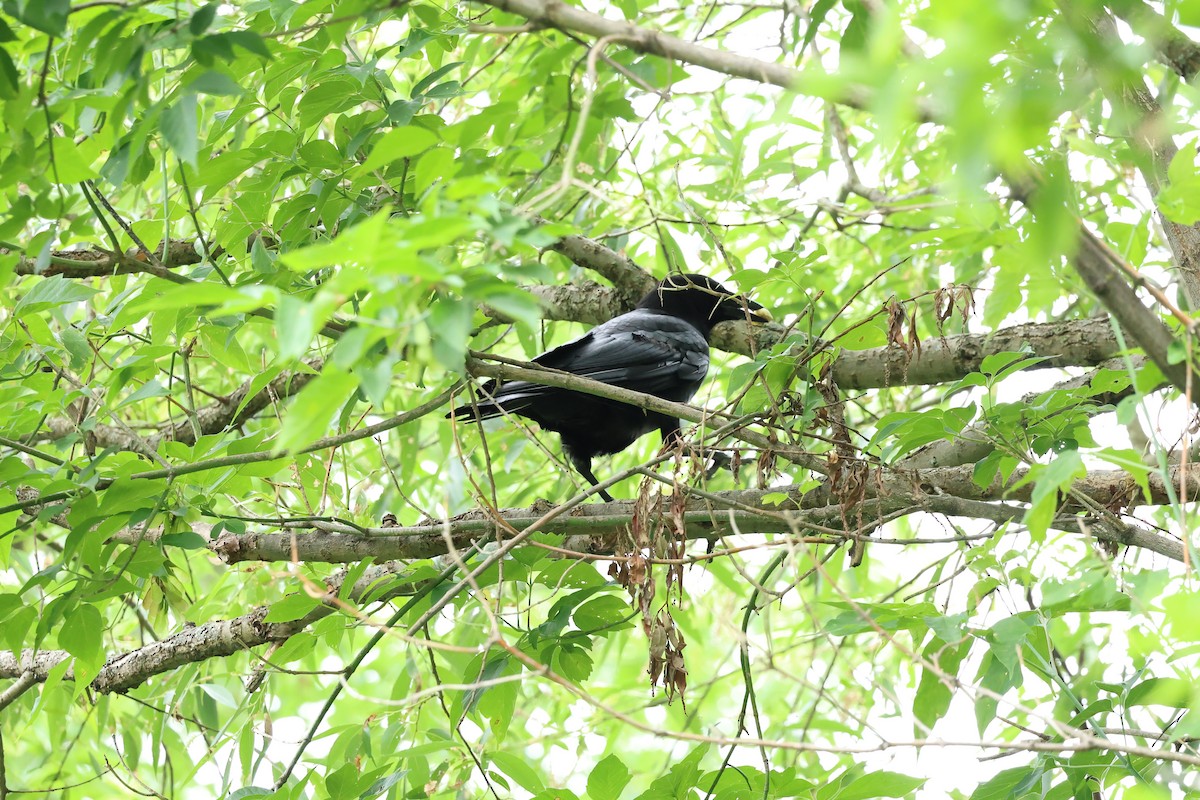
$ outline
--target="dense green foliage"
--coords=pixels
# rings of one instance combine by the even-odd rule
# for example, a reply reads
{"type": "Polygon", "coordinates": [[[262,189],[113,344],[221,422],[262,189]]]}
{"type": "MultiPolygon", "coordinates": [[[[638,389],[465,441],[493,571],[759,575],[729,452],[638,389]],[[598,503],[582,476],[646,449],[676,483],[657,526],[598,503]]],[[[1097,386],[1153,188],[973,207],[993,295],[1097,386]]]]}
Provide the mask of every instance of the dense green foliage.
{"type": "Polygon", "coordinates": [[[1008,2],[594,3],[589,10],[714,51],[706,70],[631,36],[598,36],[563,16],[534,21],[484,5],[370,0],[257,0],[235,3],[2,0],[0,25],[0,796],[370,798],[376,797],[699,798],[1155,798],[1198,796],[1200,602],[1189,541],[1197,483],[1179,485],[1193,407],[1173,369],[1190,376],[1200,259],[1195,77],[1200,50],[1173,26],[1200,23],[1196,2],[1008,2]],[[735,467],[705,478],[689,458],[656,460],[656,436],[597,466],[602,479],[644,463],[675,486],[635,473],[612,488],[631,527],[618,538],[568,509],[474,574],[497,543],[436,521],[473,509],[529,507],[533,519],[584,490],[549,437],[508,422],[478,428],[443,418],[454,390],[481,374],[479,350],[525,361],[629,304],[654,276],[700,270],[751,294],[783,323],[755,342],[727,328],[697,406],[748,416],[739,428],[717,418],[689,434],[730,451],[735,467]],[[404,529],[427,526],[411,551],[329,559],[300,548],[378,526],[389,512],[404,529]],[[1142,287],[1138,308],[1096,292],[1092,241],[1106,244],[1115,282],[1142,287]],[[684,541],[683,500],[712,508],[711,541],[684,541]],[[254,533],[294,535],[277,557],[248,555],[254,533]],[[794,69],[789,86],[734,59],[735,54],[794,69]],[[1170,341],[1161,348],[1125,320],[1137,318],[1170,341]],[[962,338],[1036,322],[1008,339],[962,338]],[[121,685],[119,654],[145,657],[121,685]],[[851,558],[849,539],[876,538],[851,558]]]}

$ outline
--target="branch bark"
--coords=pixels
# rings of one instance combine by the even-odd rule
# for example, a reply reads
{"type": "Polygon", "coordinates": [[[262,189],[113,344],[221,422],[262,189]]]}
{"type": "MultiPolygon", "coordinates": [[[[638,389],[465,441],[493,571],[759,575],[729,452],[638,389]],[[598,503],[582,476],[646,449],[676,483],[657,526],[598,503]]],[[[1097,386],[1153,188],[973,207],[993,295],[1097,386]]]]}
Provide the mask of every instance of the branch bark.
{"type": "MultiPolygon", "coordinates": [[[[101,694],[127,691],[140,685],[150,678],[187,664],[231,655],[262,644],[283,641],[322,618],[334,612],[333,600],[337,598],[347,571],[341,570],[328,580],[324,604],[297,620],[281,623],[264,622],[270,607],[260,606],[241,616],[186,628],[167,638],[140,648],[111,656],[90,684],[92,690],[101,694]]],[[[393,562],[370,567],[356,581],[349,595],[350,599],[357,600],[369,594],[372,600],[385,600],[410,590],[414,584],[405,575],[408,566],[393,562]],[[387,579],[393,580],[386,592],[380,593],[378,582],[387,579]]],[[[66,651],[56,650],[35,651],[25,650],[18,654],[0,651],[0,678],[17,678],[28,681],[44,682],[54,668],[71,657],[66,651]]],[[[67,680],[75,680],[74,667],[69,667],[65,676],[67,680]]]]}
{"type": "Polygon", "coordinates": [[[1092,69],[1104,91],[1105,96],[1118,112],[1113,115],[1118,128],[1142,154],[1138,168],[1156,201],[1156,213],[1190,307],[1200,309],[1200,227],[1178,223],[1166,216],[1157,202],[1158,193],[1166,185],[1169,165],[1178,151],[1172,138],[1161,105],[1148,86],[1144,76],[1131,74],[1118,58],[1125,46],[1120,38],[1114,17],[1103,7],[1083,8],[1074,0],[1059,0],[1058,4],[1065,18],[1074,25],[1084,43],[1091,51],[1092,69]]]}
{"type": "Polygon", "coordinates": [[[590,238],[575,233],[563,237],[551,245],[550,249],[563,255],[577,265],[593,270],[607,279],[615,288],[623,306],[631,308],[647,293],[653,289],[657,282],[653,276],[630,259],[590,238]]]}
{"type": "MultiPolygon", "coordinates": [[[[987,424],[976,423],[961,431],[957,437],[932,443],[901,459],[896,466],[907,469],[923,469],[977,463],[995,450],[995,443],[987,436],[987,424]]],[[[1090,386],[1101,370],[1123,371],[1128,369],[1139,370],[1145,363],[1145,356],[1129,356],[1127,360],[1119,357],[1100,363],[1095,370],[1057,383],[1046,391],[1070,391],[1090,386]]],[[[1106,406],[1114,406],[1122,400],[1135,394],[1135,387],[1131,384],[1123,390],[1095,392],[1089,396],[1098,413],[1106,406]]],[[[1030,404],[1043,392],[1027,393],[1022,399],[1023,403],[1030,404]]]]}
{"type": "MultiPolygon", "coordinates": [[[[974,482],[974,464],[957,467],[920,470],[874,469],[866,479],[866,499],[855,508],[845,509],[827,484],[805,493],[784,488],[691,494],[680,512],[687,538],[711,540],[722,536],[811,532],[827,543],[854,538],[860,510],[865,524],[887,515],[926,512],[1000,522],[1020,520],[1035,486],[1025,481],[1028,469],[1018,469],[1004,482],[998,478],[982,488],[974,482]]],[[[444,521],[430,521],[415,526],[360,529],[334,523],[295,523],[284,533],[227,534],[208,546],[228,565],[248,561],[306,561],[340,563],[365,559],[427,558],[446,553],[448,540],[461,550],[485,535],[501,537],[524,530],[545,515],[544,507],[500,509],[496,515],[476,510],[444,521]]],[[[632,524],[636,504],[631,501],[585,504],[556,520],[547,530],[566,535],[573,543],[569,549],[594,555],[614,555],[619,534],[632,524]]],[[[1132,475],[1121,470],[1093,471],[1071,487],[1097,505],[1110,509],[1170,503],[1171,492],[1180,494],[1183,472],[1176,466],[1167,481],[1157,472],[1149,477],[1150,496],[1143,495],[1132,475]]],[[[1068,496],[1054,525],[1057,529],[1087,533],[1101,540],[1148,550],[1184,562],[1181,542],[1129,524],[1114,528],[1105,521],[1093,519],[1068,496]]],[[[1200,488],[1200,466],[1189,468],[1189,497],[1200,488]]],[[[669,518],[675,510],[665,501],[649,512],[669,518]]]]}
{"type": "MultiPolygon", "coordinates": [[[[320,357],[305,362],[311,371],[289,371],[282,373],[246,401],[246,397],[253,384],[253,380],[246,382],[221,400],[197,409],[196,416],[201,435],[211,435],[242,425],[272,403],[296,394],[319,374],[324,362],[320,357]]],[[[138,436],[133,431],[97,422],[89,427],[88,432],[97,446],[139,452],[156,452],[163,441],[177,441],[191,446],[196,440],[195,430],[188,419],[178,423],[160,425],[160,433],[147,437],[138,436]]],[[[50,435],[37,438],[61,439],[74,433],[78,427],[78,422],[65,417],[52,417],[45,422],[50,435]]]]}
{"type": "MultiPolygon", "coordinates": [[[[260,606],[238,617],[187,628],[165,639],[109,658],[89,687],[97,693],[125,692],[149,679],[191,663],[229,656],[256,646],[284,640],[331,613],[347,573],[341,569],[328,580],[324,603],[299,619],[281,623],[266,623],[269,606],[260,606]]],[[[457,520],[409,528],[375,528],[382,536],[362,536],[353,528],[324,524],[318,534],[264,534],[223,537],[212,548],[232,561],[250,558],[291,560],[293,543],[299,553],[315,545],[330,553],[339,548],[359,559],[374,547],[407,546],[406,558],[448,551],[448,539],[458,548],[499,529],[494,522],[477,512],[457,520]]],[[[930,470],[919,475],[892,473],[867,482],[874,497],[862,507],[879,516],[901,509],[1004,521],[1018,520],[1026,509],[1007,503],[980,502],[1003,496],[1018,500],[1028,499],[1032,485],[1013,486],[1023,475],[1015,473],[1007,483],[978,488],[971,479],[972,469],[930,470]],[[963,495],[929,494],[947,488],[957,489],[963,495]]],[[[732,502],[760,505],[761,514],[740,509],[714,510],[711,497],[690,501],[685,515],[689,534],[702,539],[742,532],[730,520],[755,521],[757,531],[769,524],[793,532],[822,518],[832,523],[850,516],[838,505],[831,505],[827,486],[802,495],[793,491],[782,505],[763,505],[768,491],[732,492],[725,496],[732,502]]],[[[591,504],[553,522],[552,529],[564,528],[591,538],[586,549],[612,554],[617,528],[630,524],[634,503],[591,504]]],[[[1184,563],[1182,543],[1135,526],[1113,527],[1075,517],[1068,515],[1055,521],[1055,528],[1078,531],[1115,544],[1143,548],[1184,563]]],[[[0,652],[0,678],[18,680],[3,693],[5,698],[49,678],[50,672],[72,656],[64,650],[0,652]]],[[[364,570],[347,596],[352,600],[387,600],[415,590],[418,582],[401,562],[391,561],[364,570]]],[[[1092,473],[1074,486],[1094,500],[1114,504],[1137,502],[1136,492],[1130,495],[1131,476],[1116,472],[1092,473]]],[[[534,525],[547,517],[544,508],[504,510],[501,514],[512,528],[534,525]]],[[[1167,489],[1160,478],[1151,477],[1152,497],[1165,498],[1167,489]]],[[[1200,487],[1200,469],[1192,469],[1188,480],[1200,487]]],[[[836,543],[836,538],[804,537],[807,541],[836,543]]],[[[75,681],[74,668],[68,668],[64,678],[75,681]]],[[[845,539],[862,538],[848,530],[845,539]]],[[[670,507],[660,511],[670,518],[670,507]]]]}
{"type": "Polygon", "coordinates": [[[1200,70],[1200,46],[1177,28],[1147,3],[1142,0],[1119,0],[1108,4],[1113,11],[1130,25],[1133,30],[1153,44],[1163,62],[1185,81],[1190,81],[1200,70]]]}
{"type": "MultiPolygon", "coordinates": [[[[984,357],[1002,352],[1016,352],[1025,348],[1047,360],[1030,369],[1096,366],[1116,356],[1122,350],[1109,322],[1101,317],[1061,322],[1021,324],[986,334],[960,334],[925,340],[915,357],[896,347],[878,347],[860,351],[840,350],[832,366],[834,380],[841,389],[865,389],[912,385],[926,385],[957,380],[978,369],[984,357]]],[[[545,319],[599,324],[634,307],[624,303],[616,291],[600,286],[538,286],[529,290],[542,302],[545,319]]],[[[788,335],[786,328],[777,324],[751,324],[739,321],[720,323],[713,331],[712,344],[720,350],[751,356],[774,347],[788,335]]]]}
{"type": "MultiPolygon", "coordinates": [[[[36,275],[42,277],[61,276],[66,278],[79,279],[125,274],[146,273],[173,280],[179,277],[170,272],[170,268],[200,263],[205,257],[195,249],[195,243],[189,240],[173,240],[159,244],[156,255],[164,266],[160,267],[149,263],[137,247],[118,254],[96,248],[56,251],[51,252],[50,263],[43,269],[39,270],[35,259],[22,256],[14,271],[20,275],[36,275]]],[[[14,252],[0,247],[0,255],[14,252]]]]}

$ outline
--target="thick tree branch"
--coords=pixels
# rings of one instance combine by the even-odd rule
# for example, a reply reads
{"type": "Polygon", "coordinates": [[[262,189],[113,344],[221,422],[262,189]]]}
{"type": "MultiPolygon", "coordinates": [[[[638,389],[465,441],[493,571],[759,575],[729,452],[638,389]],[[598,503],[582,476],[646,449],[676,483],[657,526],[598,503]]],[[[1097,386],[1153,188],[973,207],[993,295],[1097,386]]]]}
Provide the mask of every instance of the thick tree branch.
{"type": "MultiPolygon", "coordinates": [[[[1121,349],[1108,321],[1099,317],[1064,322],[1023,324],[986,334],[960,334],[926,340],[915,356],[898,347],[881,347],[858,351],[840,350],[832,366],[834,382],[842,389],[865,389],[907,385],[926,385],[957,380],[978,369],[984,357],[1002,352],[1018,352],[1027,347],[1031,353],[1048,359],[1030,369],[1095,366],[1117,355],[1121,349]]],[[[542,304],[545,319],[598,324],[631,309],[613,289],[593,285],[587,286],[539,286],[529,289],[542,304]]],[[[712,338],[714,347],[747,356],[766,350],[782,341],[786,331],[778,324],[763,325],[729,321],[715,327],[712,338]]]]}
{"type": "MultiPolygon", "coordinates": [[[[158,480],[183,476],[212,469],[278,460],[341,446],[347,443],[370,437],[405,424],[433,412],[445,405],[459,386],[453,385],[415,408],[380,422],[344,433],[324,438],[292,452],[271,450],[261,450],[215,457],[195,462],[168,466],[162,469],[144,471],[124,476],[129,480],[158,480]]],[[[0,507],[0,514],[28,509],[67,500],[75,494],[75,490],[62,490],[43,496],[35,491],[13,503],[0,507]]],[[[106,477],[95,482],[94,490],[101,491],[110,487],[115,479],[106,477]]]]}
{"type": "Polygon", "coordinates": [[[882,347],[859,351],[841,351],[832,366],[834,382],[842,389],[862,389],[906,385],[927,385],[958,380],[980,369],[983,359],[996,353],[1029,351],[1031,355],[1047,358],[1030,369],[1076,366],[1095,366],[1115,356],[1121,349],[1106,318],[1089,318],[1055,323],[1030,323],[1004,328],[989,334],[963,334],[925,340],[914,354],[899,347],[882,347]]]}
{"type": "MultiPolygon", "coordinates": [[[[343,569],[328,580],[324,603],[297,620],[281,623],[264,622],[270,607],[261,606],[237,618],[186,628],[166,639],[109,658],[89,687],[97,693],[125,692],[156,676],[188,664],[231,655],[262,644],[282,641],[333,612],[346,573],[343,569]]],[[[294,553],[352,553],[356,559],[398,546],[407,547],[406,558],[447,551],[447,532],[457,548],[498,530],[494,523],[481,515],[475,520],[466,518],[414,528],[382,528],[380,537],[360,535],[355,529],[323,524],[320,534],[266,534],[225,537],[212,546],[228,560],[290,560],[294,553]]],[[[928,481],[914,487],[913,476],[890,475],[875,484],[880,499],[866,502],[863,509],[877,516],[899,509],[1005,521],[1018,520],[1026,510],[1019,506],[981,502],[970,498],[921,494],[945,486],[974,486],[969,468],[925,472],[928,481]]],[[[783,505],[763,506],[762,516],[739,509],[713,510],[710,498],[689,501],[688,533],[700,539],[747,532],[732,524],[740,519],[760,530],[769,525],[793,532],[822,519],[834,524],[846,514],[838,505],[815,506],[830,497],[825,489],[800,495],[793,493],[783,505]],[[815,513],[797,514],[805,506],[815,513]]],[[[571,529],[577,544],[581,535],[588,535],[587,549],[594,553],[613,554],[617,529],[630,525],[633,503],[615,503],[584,506],[546,527],[571,529]]],[[[1055,527],[1079,531],[1116,544],[1146,549],[1184,562],[1182,543],[1131,525],[1118,528],[1069,516],[1056,520],[1055,527]]],[[[0,677],[18,680],[3,693],[5,697],[47,680],[52,669],[71,657],[66,651],[23,651],[19,654],[0,652],[0,677]]],[[[349,592],[350,600],[385,600],[413,591],[416,584],[402,563],[391,561],[367,569],[349,592]]],[[[1111,503],[1128,499],[1129,476],[1123,473],[1098,473],[1079,482],[1075,488],[1098,500],[1097,492],[1106,492],[1111,503]]],[[[532,527],[548,515],[539,509],[509,509],[500,513],[513,528],[532,527]]],[[[998,483],[975,492],[985,499],[998,493],[1026,500],[1032,487],[1027,485],[1006,493],[998,483]]],[[[727,493],[732,501],[762,504],[767,491],[727,493]]],[[[805,540],[836,542],[836,537],[808,536],[805,540]]],[[[1151,486],[1156,495],[1166,494],[1161,482],[1151,486]]],[[[1200,485],[1200,470],[1193,470],[1192,482],[1200,485]]],[[[74,668],[68,668],[66,679],[75,680],[74,668]]],[[[847,531],[845,539],[859,538],[855,532],[847,531]]],[[[661,509],[669,518],[671,509],[661,509]]]]}
{"type": "MultiPolygon", "coordinates": [[[[995,445],[987,433],[989,426],[981,421],[966,428],[954,439],[938,441],[919,449],[900,460],[895,466],[904,469],[921,469],[977,463],[995,450],[995,445]]],[[[1138,370],[1145,364],[1144,356],[1128,356],[1128,364],[1124,358],[1114,358],[1100,364],[1091,372],[1061,381],[1043,392],[1036,392],[1025,395],[1021,402],[1031,405],[1041,393],[1057,391],[1071,391],[1090,386],[1101,370],[1123,371],[1129,369],[1138,370]]],[[[1090,395],[1089,400],[1097,412],[1107,406],[1114,406],[1122,400],[1135,394],[1135,387],[1131,384],[1124,389],[1113,392],[1097,392],[1090,395]]]]}
{"type": "MultiPolygon", "coordinates": [[[[866,538],[855,529],[861,512],[864,527],[887,518],[923,512],[1002,523],[1021,521],[1027,507],[998,501],[993,492],[982,492],[979,499],[938,494],[928,495],[912,488],[912,475],[889,480],[884,491],[848,511],[837,504],[808,507],[828,496],[805,497],[791,491],[785,504],[764,501],[779,491],[741,490],[692,496],[678,517],[665,501],[650,513],[683,522],[686,538],[712,541],[725,536],[808,533],[798,540],[814,543],[835,543],[866,538]],[[846,519],[856,520],[848,529],[846,519]]],[[[335,523],[295,524],[290,532],[227,534],[208,545],[228,565],[249,561],[355,562],[368,558],[379,560],[429,558],[447,553],[448,541],[461,550],[483,537],[521,531],[537,522],[545,509],[537,507],[500,509],[497,518],[476,510],[452,519],[407,527],[390,527],[361,530],[335,523]]],[[[567,550],[601,556],[617,554],[619,536],[633,523],[634,502],[585,504],[547,527],[548,531],[567,536],[567,550]]],[[[1106,521],[1077,516],[1069,507],[1051,525],[1056,529],[1089,535],[1106,542],[1151,551],[1183,563],[1183,543],[1135,525],[1114,526],[1106,521]]],[[[1092,499],[1120,503],[1128,500],[1127,483],[1133,479],[1126,473],[1114,473],[1083,481],[1077,487],[1092,499]]],[[[1028,492],[1015,492],[1011,499],[1028,501],[1028,492]]],[[[1143,503],[1140,495],[1128,503],[1129,507],[1143,503]]]]}
{"type": "Polygon", "coordinates": [[[1117,0],[1108,4],[1113,11],[1130,25],[1133,30],[1155,46],[1163,62],[1185,81],[1190,81],[1200,70],[1200,45],[1193,41],[1147,3],[1142,0],[1117,0]]]}
{"type": "MultiPolygon", "coordinates": [[[[242,425],[272,403],[296,394],[320,373],[324,359],[316,358],[305,361],[310,370],[288,371],[280,374],[246,401],[246,395],[252,387],[253,380],[246,382],[222,399],[196,410],[196,419],[201,435],[211,435],[242,425]]],[[[146,437],[139,436],[131,431],[101,423],[94,424],[87,430],[96,446],[139,452],[156,452],[163,441],[177,441],[190,445],[196,442],[195,429],[188,418],[180,422],[160,426],[160,433],[146,437]]],[[[78,430],[78,423],[65,417],[51,417],[45,422],[50,434],[41,438],[60,439],[70,435],[78,430]]]]}
{"type": "Polygon", "coordinates": [[[657,282],[653,276],[630,259],[590,238],[575,233],[563,237],[551,245],[550,249],[563,255],[575,264],[597,272],[612,283],[623,305],[631,309],[641,297],[653,289],[657,282]]]}
{"type": "MultiPolygon", "coordinates": [[[[1084,45],[1090,50],[1092,69],[1104,90],[1105,96],[1117,111],[1113,116],[1117,129],[1132,142],[1142,155],[1138,162],[1138,168],[1156,201],[1160,191],[1166,185],[1169,166],[1178,151],[1170,133],[1163,109],[1141,74],[1131,73],[1118,55],[1124,48],[1114,18],[1103,8],[1080,7],[1076,0],[1059,0],[1065,19],[1075,26],[1084,45]]],[[[1200,308],[1200,227],[1178,223],[1167,217],[1156,202],[1156,212],[1191,309],[1200,308]]]]}
{"type": "MultiPolygon", "coordinates": [[[[795,68],[706,47],[676,37],[627,22],[615,21],[555,0],[475,0],[481,3],[524,17],[540,27],[554,28],[569,33],[580,33],[619,42],[637,52],[656,55],[728,75],[768,84],[862,109],[871,105],[871,90],[861,86],[842,86],[815,67],[811,76],[795,68]]],[[[916,102],[916,117],[923,122],[934,122],[937,116],[931,103],[920,98],[916,102]]]]}
{"type": "MultiPolygon", "coordinates": [[[[848,512],[827,483],[805,493],[785,488],[698,493],[683,487],[689,497],[681,513],[688,538],[711,539],[736,534],[814,532],[836,540],[856,536],[844,523],[862,512],[866,521],[897,513],[930,512],[1002,522],[1020,519],[1026,508],[1011,503],[1029,503],[1035,486],[1026,480],[1028,469],[1018,469],[1004,482],[997,478],[983,488],[975,483],[974,465],[918,470],[874,468],[866,479],[865,501],[848,512]]],[[[225,562],[291,560],[341,562],[367,558],[426,558],[447,552],[447,536],[459,549],[484,536],[502,536],[526,529],[544,516],[544,507],[500,509],[497,517],[482,511],[469,512],[447,521],[431,521],[414,526],[361,529],[334,523],[294,523],[292,532],[226,535],[209,546],[225,562]]],[[[1094,470],[1074,484],[1071,491],[1098,507],[1113,509],[1168,504],[1181,493],[1182,467],[1170,470],[1170,486],[1159,472],[1148,475],[1149,495],[1143,494],[1132,474],[1118,470],[1094,470]]],[[[546,528],[576,541],[571,548],[599,555],[613,555],[617,536],[631,523],[636,504],[628,501],[583,504],[546,528]]],[[[1088,511],[1068,496],[1061,507],[1058,529],[1086,532],[1108,542],[1143,548],[1183,562],[1182,543],[1134,526],[1114,526],[1110,520],[1088,520],[1088,511]]],[[[1189,467],[1188,497],[1200,490],[1200,467],[1189,467]]],[[[654,513],[670,515],[674,510],[663,504],[654,513]]]]}
{"type": "MultiPolygon", "coordinates": [[[[266,643],[282,641],[335,611],[334,603],[346,574],[342,569],[328,580],[325,603],[297,620],[281,623],[264,622],[270,607],[262,605],[239,617],[185,628],[172,636],[138,649],[111,656],[90,684],[91,690],[102,694],[127,691],[140,685],[153,676],[174,670],[183,665],[226,656],[266,643]]],[[[373,601],[385,600],[411,590],[415,584],[406,575],[407,566],[399,563],[387,563],[369,567],[356,581],[348,596],[355,601],[369,595],[373,601]],[[386,592],[380,590],[384,580],[388,580],[386,592]]],[[[18,654],[0,651],[0,677],[44,682],[52,669],[71,657],[66,651],[25,651],[18,654]]],[[[71,666],[64,677],[75,680],[74,670],[71,666]]]]}
{"type": "Polygon", "coordinates": [[[1187,394],[1189,364],[1181,362],[1173,362],[1169,352],[1175,337],[1158,316],[1144,305],[1125,277],[1125,266],[1118,255],[1080,223],[1079,232],[1079,248],[1072,260],[1076,270],[1105,307],[1145,352],[1147,356],[1179,391],[1187,394]]]}
{"type": "MultiPolygon", "coordinates": [[[[171,272],[169,268],[200,263],[205,257],[196,250],[194,242],[187,240],[172,240],[168,243],[160,243],[156,253],[163,266],[154,265],[147,261],[138,247],[119,254],[95,248],[76,250],[52,251],[49,265],[39,271],[35,259],[22,256],[15,269],[16,274],[48,277],[59,275],[68,278],[78,279],[100,277],[122,274],[147,273],[170,280],[187,281],[171,272]]],[[[14,251],[0,247],[0,254],[6,254],[14,251]]]]}
{"type": "Polygon", "coordinates": [[[519,15],[542,27],[546,27],[603,38],[608,37],[625,45],[638,52],[653,54],[755,81],[772,84],[784,88],[794,88],[801,78],[800,73],[793,68],[704,47],[667,34],[640,27],[631,23],[614,21],[569,5],[551,0],[478,0],[499,9],[519,15]]]}

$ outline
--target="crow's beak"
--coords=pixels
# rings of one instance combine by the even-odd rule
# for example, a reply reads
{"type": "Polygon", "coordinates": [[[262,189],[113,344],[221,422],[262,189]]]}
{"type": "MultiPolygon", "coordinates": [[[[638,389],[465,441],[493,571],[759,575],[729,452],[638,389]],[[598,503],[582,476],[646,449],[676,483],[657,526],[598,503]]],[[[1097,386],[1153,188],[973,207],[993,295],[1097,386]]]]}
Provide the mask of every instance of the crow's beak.
{"type": "Polygon", "coordinates": [[[751,308],[751,316],[762,322],[774,322],[774,317],[765,307],[751,308]]]}

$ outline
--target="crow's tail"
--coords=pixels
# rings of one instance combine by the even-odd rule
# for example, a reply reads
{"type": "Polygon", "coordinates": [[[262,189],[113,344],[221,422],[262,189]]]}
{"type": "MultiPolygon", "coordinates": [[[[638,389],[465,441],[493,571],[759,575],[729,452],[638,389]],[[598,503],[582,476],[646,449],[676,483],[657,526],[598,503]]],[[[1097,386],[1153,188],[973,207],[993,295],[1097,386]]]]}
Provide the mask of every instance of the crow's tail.
{"type": "Polygon", "coordinates": [[[444,416],[448,419],[453,417],[470,422],[494,418],[502,415],[503,409],[493,401],[482,401],[473,405],[467,404],[457,407],[444,416]]]}

